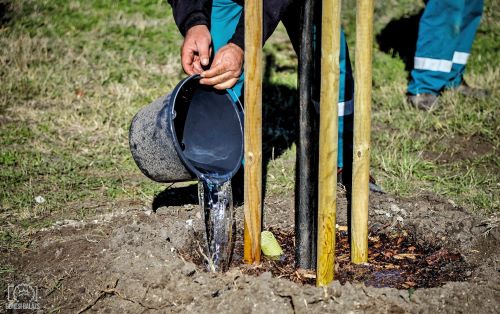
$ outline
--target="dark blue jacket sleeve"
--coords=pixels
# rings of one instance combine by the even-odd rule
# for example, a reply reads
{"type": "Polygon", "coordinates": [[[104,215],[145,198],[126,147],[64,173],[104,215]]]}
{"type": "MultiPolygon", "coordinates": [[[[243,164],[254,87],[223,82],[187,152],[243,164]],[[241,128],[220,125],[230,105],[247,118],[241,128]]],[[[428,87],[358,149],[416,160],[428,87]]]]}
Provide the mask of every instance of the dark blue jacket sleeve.
{"type": "MultiPolygon", "coordinates": [[[[263,0],[263,45],[275,30],[287,8],[289,7],[293,0],[263,0]]],[[[233,43],[244,49],[244,11],[238,23],[235,33],[229,42],[233,43]]],[[[294,0],[299,1],[301,0],[294,0]]]]}
{"type": "MultiPolygon", "coordinates": [[[[210,29],[210,20],[212,4],[212,0],[168,0],[173,10],[174,19],[183,37],[188,29],[196,25],[207,25],[210,29]]],[[[263,0],[263,43],[269,38],[276,28],[284,13],[293,0],[263,0]]],[[[244,11],[243,11],[234,34],[229,42],[235,44],[244,49],[244,11]]],[[[236,2],[243,6],[243,0],[237,0],[236,2]]]]}
{"type": "Polygon", "coordinates": [[[210,29],[210,19],[212,3],[212,0],[168,0],[168,2],[172,7],[174,19],[177,26],[182,35],[185,36],[186,32],[190,28],[197,25],[205,25],[210,29]]]}

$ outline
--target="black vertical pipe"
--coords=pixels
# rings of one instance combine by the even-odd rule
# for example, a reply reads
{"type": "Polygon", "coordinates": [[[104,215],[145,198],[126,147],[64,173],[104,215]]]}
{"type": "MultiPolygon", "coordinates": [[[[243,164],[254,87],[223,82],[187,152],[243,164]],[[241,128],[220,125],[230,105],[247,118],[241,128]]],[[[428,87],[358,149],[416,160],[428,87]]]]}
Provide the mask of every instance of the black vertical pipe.
{"type": "Polygon", "coordinates": [[[304,0],[301,10],[299,56],[299,66],[298,70],[299,80],[298,84],[299,92],[299,132],[296,155],[295,208],[295,227],[296,247],[295,251],[296,267],[308,269],[315,268],[316,258],[316,236],[317,207],[318,151],[317,116],[312,100],[314,61],[314,30],[315,0],[304,0]]]}

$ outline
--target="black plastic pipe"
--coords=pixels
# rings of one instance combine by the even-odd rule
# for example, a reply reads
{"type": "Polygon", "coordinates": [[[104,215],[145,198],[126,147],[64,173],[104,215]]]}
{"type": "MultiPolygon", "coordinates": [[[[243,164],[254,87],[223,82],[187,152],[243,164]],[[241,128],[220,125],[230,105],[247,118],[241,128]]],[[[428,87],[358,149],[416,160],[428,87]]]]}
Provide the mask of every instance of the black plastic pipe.
{"type": "Polygon", "coordinates": [[[305,0],[301,9],[299,56],[299,65],[298,69],[299,81],[298,87],[299,91],[299,134],[297,143],[296,158],[295,203],[295,231],[296,245],[295,254],[296,268],[313,269],[316,263],[317,219],[317,191],[318,169],[318,149],[317,114],[312,101],[314,83],[320,84],[314,78],[315,59],[314,54],[314,36],[315,6],[316,0],[305,0]]]}

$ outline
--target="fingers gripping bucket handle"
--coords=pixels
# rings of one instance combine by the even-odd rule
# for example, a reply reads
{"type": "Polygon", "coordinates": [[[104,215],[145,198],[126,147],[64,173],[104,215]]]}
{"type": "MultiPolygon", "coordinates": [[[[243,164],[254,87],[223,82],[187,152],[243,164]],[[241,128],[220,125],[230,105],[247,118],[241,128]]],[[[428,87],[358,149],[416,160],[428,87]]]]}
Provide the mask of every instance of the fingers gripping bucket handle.
{"type": "Polygon", "coordinates": [[[132,155],[139,169],[149,178],[158,182],[173,182],[186,181],[198,178],[207,178],[211,180],[220,182],[230,179],[239,169],[243,155],[243,111],[240,103],[234,103],[228,94],[199,84],[199,76],[195,75],[182,80],[169,95],[165,95],[139,111],[132,121],[129,133],[129,142],[132,155]]]}

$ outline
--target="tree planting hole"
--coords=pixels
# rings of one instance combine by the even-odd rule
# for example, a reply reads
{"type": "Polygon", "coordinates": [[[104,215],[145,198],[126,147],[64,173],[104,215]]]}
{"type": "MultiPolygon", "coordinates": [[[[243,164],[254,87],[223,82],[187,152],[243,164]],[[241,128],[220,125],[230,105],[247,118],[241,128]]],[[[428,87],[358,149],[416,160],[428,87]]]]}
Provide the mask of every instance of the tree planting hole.
{"type": "MultiPolygon", "coordinates": [[[[441,286],[450,281],[465,281],[472,273],[472,267],[466,263],[461,254],[453,250],[417,241],[407,232],[402,230],[389,234],[369,234],[369,251],[368,264],[355,265],[350,262],[350,248],[347,231],[341,230],[337,232],[336,243],[335,280],[339,280],[340,284],[362,282],[367,286],[406,289],[428,288],[441,286]]],[[[262,256],[261,264],[257,266],[243,264],[243,246],[242,235],[238,234],[233,253],[231,268],[238,268],[242,273],[255,276],[268,272],[274,277],[285,278],[299,284],[315,285],[315,270],[299,270],[295,268],[294,254],[295,250],[294,231],[290,229],[271,228],[267,229],[274,233],[284,252],[280,260],[272,260],[262,256]]],[[[195,263],[202,270],[206,271],[206,262],[204,257],[200,252],[200,247],[191,246],[187,249],[180,250],[179,254],[186,260],[195,263]]]]}

